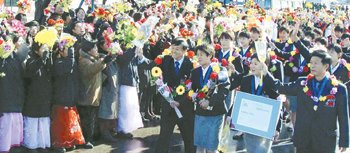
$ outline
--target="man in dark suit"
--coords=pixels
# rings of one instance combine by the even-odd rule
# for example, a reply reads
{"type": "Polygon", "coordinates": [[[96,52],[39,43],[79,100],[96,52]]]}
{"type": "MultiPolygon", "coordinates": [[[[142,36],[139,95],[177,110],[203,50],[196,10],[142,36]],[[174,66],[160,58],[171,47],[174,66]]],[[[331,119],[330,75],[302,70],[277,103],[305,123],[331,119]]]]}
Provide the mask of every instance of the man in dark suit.
{"type": "MultiPolygon", "coordinates": [[[[168,153],[169,142],[174,129],[175,125],[178,125],[185,144],[185,153],[191,153],[195,152],[195,148],[193,144],[194,113],[194,107],[193,103],[189,102],[186,97],[187,93],[174,97],[175,101],[168,103],[164,98],[162,104],[161,120],[160,125],[161,129],[156,148],[156,153],[168,153]],[[175,113],[174,106],[178,107],[184,118],[179,119],[175,113]]],[[[191,70],[193,69],[193,64],[190,59],[184,56],[187,50],[188,46],[186,40],[181,38],[175,38],[172,43],[172,56],[165,56],[162,60],[162,64],[158,65],[161,69],[163,73],[163,81],[170,87],[175,91],[178,86],[180,85],[181,81],[185,81],[189,78],[191,70]]]]}
{"type": "Polygon", "coordinates": [[[38,21],[39,24],[42,25],[46,22],[46,18],[44,14],[44,10],[47,6],[48,8],[48,6],[51,1],[52,0],[38,0],[36,1],[35,2],[35,20],[38,21]]]}
{"type": "Polygon", "coordinates": [[[294,96],[298,96],[297,118],[295,128],[295,132],[293,138],[293,142],[297,149],[297,153],[334,153],[336,148],[337,128],[337,123],[339,123],[340,132],[339,139],[339,148],[344,153],[349,146],[349,122],[348,101],[347,90],[345,86],[337,81],[335,78],[331,78],[327,72],[331,64],[331,58],[327,52],[323,50],[316,50],[311,55],[311,74],[306,78],[300,78],[296,81],[291,83],[282,85],[279,81],[278,85],[278,89],[280,93],[294,96]],[[326,98],[320,98],[326,96],[326,98]]]}

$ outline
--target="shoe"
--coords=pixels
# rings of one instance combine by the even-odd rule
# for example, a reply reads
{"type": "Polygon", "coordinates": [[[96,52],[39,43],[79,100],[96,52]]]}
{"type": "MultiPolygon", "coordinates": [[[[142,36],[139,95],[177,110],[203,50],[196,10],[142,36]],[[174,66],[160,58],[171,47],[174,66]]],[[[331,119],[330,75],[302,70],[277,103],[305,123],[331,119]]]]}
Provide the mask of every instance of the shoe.
{"type": "Polygon", "coordinates": [[[148,122],[151,121],[144,116],[142,116],[142,121],[144,122],[148,122]]]}
{"type": "Polygon", "coordinates": [[[38,153],[40,152],[36,149],[27,149],[27,153],[38,153]]]}
{"type": "Polygon", "coordinates": [[[108,131],[104,131],[102,134],[102,137],[101,137],[104,141],[111,142],[117,142],[117,138],[116,140],[112,135],[111,132],[107,130],[108,131]]]}
{"type": "Polygon", "coordinates": [[[76,149],[76,146],[74,145],[70,148],[66,148],[66,151],[72,151],[76,149]]]}
{"type": "Polygon", "coordinates": [[[120,138],[128,139],[132,139],[133,137],[134,136],[130,133],[124,134],[126,133],[119,132],[117,136],[120,138]]]}
{"type": "Polygon", "coordinates": [[[66,151],[67,150],[63,147],[57,147],[59,148],[54,148],[54,152],[57,153],[65,153],[66,151]]]}
{"type": "Polygon", "coordinates": [[[91,142],[88,142],[86,143],[82,146],[86,149],[93,149],[94,146],[93,145],[91,142]]]}
{"type": "Polygon", "coordinates": [[[160,117],[158,117],[155,115],[150,118],[153,120],[160,120],[160,117]]]}

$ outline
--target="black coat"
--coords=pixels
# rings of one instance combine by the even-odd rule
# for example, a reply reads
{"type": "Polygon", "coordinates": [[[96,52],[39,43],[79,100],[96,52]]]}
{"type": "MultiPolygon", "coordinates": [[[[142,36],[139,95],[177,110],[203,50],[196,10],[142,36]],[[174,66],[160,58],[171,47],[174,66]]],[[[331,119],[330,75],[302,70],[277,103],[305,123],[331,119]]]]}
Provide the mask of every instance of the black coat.
{"type": "Polygon", "coordinates": [[[290,81],[294,81],[298,79],[298,77],[302,76],[306,76],[309,72],[310,71],[300,73],[298,72],[293,72],[293,66],[292,68],[289,64],[289,60],[291,57],[293,58],[292,62],[294,66],[296,66],[298,69],[301,66],[299,62],[300,58],[300,55],[302,55],[306,61],[307,62],[303,65],[307,67],[307,63],[309,63],[311,55],[310,52],[306,46],[299,40],[300,41],[295,42],[294,45],[299,51],[299,53],[297,53],[292,57],[291,53],[292,52],[284,52],[276,48],[275,50],[274,50],[277,56],[282,58],[285,62],[286,61],[284,69],[285,71],[285,75],[289,76],[290,78],[291,76],[290,81]]]}
{"type": "Polygon", "coordinates": [[[348,70],[343,64],[339,64],[339,66],[335,72],[333,73],[334,77],[335,75],[337,79],[343,83],[345,83],[349,81],[349,77],[348,75],[349,71],[348,70]]]}
{"type": "Polygon", "coordinates": [[[0,115],[5,112],[22,112],[22,110],[25,98],[25,93],[23,77],[23,70],[22,65],[21,65],[25,58],[21,58],[17,53],[14,53],[5,59],[0,58],[0,73],[3,73],[7,76],[4,76],[0,77],[0,115]]]}
{"type": "MultiPolygon", "coordinates": [[[[342,84],[340,82],[337,88],[338,92],[335,96],[335,106],[329,106],[325,103],[329,100],[319,102],[317,111],[314,111],[314,102],[311,97],[307,96],[303,90],[304,86],[301,85],[301,81],[306,80],[306,78],[300,78],[296,81],[288,84],[283,85],[279,83],[278,87],[278,91],[282,94],[298,97],[297,117],[295,126],[295,130],[293,138],[294,145],[298,148],[307,148],[313,145],[312,149],[318,152],[334,152],[336,146],[337,134],[337,123],[339,123],[340,132],[339,139],[339,147],[349,148],[349,122],[348,101],[347,88],[342,84]]],[[[325,89],[321,95],[329,95],[330,91],[333,87],[330,81],[326,84],[325,89]]],[[[307,82],[310,91],[313,92],[312,87],[312,79],[307,82]]]]}
{"type": "Polygon", "coordinates": [[[273,60],[271,60],[269,66],[268,65],[269,70],[272,74],[274,77],[275,78],[283,82],[284,80],[284,70],[283,63],[279,60],[275,59],[275,63],[274,64],[273,60]],[[274,65],[276,69],[276,70],[272,72],[271,69],[273,69],[274,65]]]}
{"type": "Polygon", "coordinates": [[[43,58],[36,54],[32,52],[31,57],[27,60],[25,74],[26,78],[28,78],[27,90],[26,99],[23,110],[22,112],[24,116],[33,117],[48,117],[50,114],[50,110],[52,98],[52,93],[53,89],[52,82],[52,60],[43,58]]]}
{"type": "Polygon", "coordinates": [[[68,56],[66,57],[56,57],[61,55],[57,55],[54,59],[53,75],[54,99],[53,104],[56,105],[71,107],[74,107],[77,103],[79,99],[79,76],[78,61],[75,60],[74,48],[70,47],[68,51],[68,56]]]}
{"type": "MultiPolygon", "coordinates": [[[[229,108],[226,108],[225,101],[227,95],[229,91],[230,86],[230,82],[227,78],[226,82],[222,83],[215,88],[213,93],[208,100],[209,100],[209,106],[210,106],[214,108],[211,110],[206,110],[201,108],[199,104],[199,102],[197,102],[196,110],[196,114],[202,116],[216,116],[221,115],[227,113],[227,112],[229,108]]],[[[191,72],[192,88],[195,91],[202,89],[200,81],[201,76],[200,72],[201,72],[202,67],[200,67],[195,69],[191,72]]],[[[223,71],[227,72],[226,68],[222,67],[220,67],[222,72],[223,71]]]]}
{"type": "Polygon", "coordinates": [[[138,59],[135,53],[135,49],[133,48],[126,50],[123,55],[119,55],[116,62],[117,62],[120,68],[121,85],[125,85],[130,86],[137,87],[139,83],[138,72],[137,68],[138,60],[138,59]]]}

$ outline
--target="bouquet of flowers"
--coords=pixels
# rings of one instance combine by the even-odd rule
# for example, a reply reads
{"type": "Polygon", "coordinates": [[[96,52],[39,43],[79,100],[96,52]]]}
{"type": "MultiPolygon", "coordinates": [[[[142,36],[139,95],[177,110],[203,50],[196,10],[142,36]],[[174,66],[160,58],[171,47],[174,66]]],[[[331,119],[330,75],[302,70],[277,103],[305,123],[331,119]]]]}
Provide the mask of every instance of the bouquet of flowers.
{"type": "Polygon", "coordinates": [[[67,48],[71,47],[75,44],[77,40],[74,36],[68,35],[66,36],[64,36],[60,38],[59,44],[58,46],[60,51],[64,51],[65,48],[67,48]]]}
{"type": "Polygon", "coordinates": [[[152,31],[157,23],[158,23],[160,19],[159,18],[154,16],[150,16],[141,26],[138,30],[136,37],[133,41],[133,44],[138,47],[141,48],[142,48],[147,41],[150,36],[152,35],[152,31]]]}
{"type": "Polygon", "coordinates": [[[119,21],[118,29],[116,37],[119,41],[120,40],[121,45],[125,46],[126,49],[132,48],[135,45],[131,42],[133,42],[137,35],[138,30],[132,23],[129,19],[127,19],[119,21]]]}
{"type": "Polygon", "coordinates": [[[26,10],[30,8],[31,6],[30,2],[27,1],[29,0],[22,0],[24,1],[19,1],[17,2],[17,6],[19,9],[26,10]]]}
{"type": "MultiPolygon", "coordinates": [[[[153,67],[151,71],[152,71],[152,81],[155,81],[157,88],[158,91],[169,103],[174,101],[174,97],[178,95],[183,95],[185,92],[185,87],[183,83],[182,83],[177,87],[175,91],[165,83],[163,82],[162,71],[159,67],[155,66],[157,67],[153,67]]],[[[179,118],[181,118],[183,117],[179,109],[175,106],[174,108],[176,113],[179,118]]]]}
{"type": "Polygon", "coordinates": [[[119,43],[113,41],[118,38],[117,37],[115,33],[110,26],[109,28],[108,26],[107,31],[106,29],[103,33],[103,36],[107,43],[108,49],[107,51],[111,54],[115,54],[122,55],[123,53],[122,49],[120,47],[119,43]]]}
{"type": "Polygon", "coordinates": [[[34,41],[39,43],[40,44],[45,44],[49,46],[50,47],[51,47],[56,43],[57,39],[57,30],[53,28],[48,28],[50,29],[44,29],[38,32],[36,36],[35,37],[34,41]]]}
{"type": "Polygon", "coordinates": [[[119,13],[122,13],[127,12],[133,9],[132,6],[132,4],[131,3],[126,1],[127,0],[122,1],[124,2],[117,2],[112,5],[112,10],[116,10],[118,14],[119,13]]]}
{"type": "Polygon", "coordinates": [[[6,42],[4,40],[0,39],[0,58],[5,59],[9,57],[15,49],[14,45],[12,41],[13,40],[10,40],[6,42]]]}
{"type": "Polygon", "coordinates": [[[84,23],[85,29],[90,33],[94,33],[95,28],[93,24],[89,23],[84,23]]]}
{"type": "Polygon", "coordinates": [[[221,71],[221,69],[217,62],[214,63],[214,61],[210,66],[212,70],[210,75],[210,79],[208,80],[207,84],[203,86],[203,88],[195,92],[193,89],[189,90],[188,95],[187,97],[194,102],[200,101],[205,98],[209,98],[214,91],[217,86],[226,81],[227,81],[228,77],[228,76],[227,72],[221,71]]]}

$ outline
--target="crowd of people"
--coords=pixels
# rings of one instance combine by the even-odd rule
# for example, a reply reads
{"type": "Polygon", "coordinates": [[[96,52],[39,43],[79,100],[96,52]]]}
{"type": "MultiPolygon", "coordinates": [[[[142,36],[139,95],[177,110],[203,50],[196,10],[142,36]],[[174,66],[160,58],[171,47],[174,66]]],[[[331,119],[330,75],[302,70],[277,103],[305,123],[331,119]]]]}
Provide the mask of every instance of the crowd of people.
{"type": "Polygon", "coordinates": [[[281,101],[283,105],[273,140],[247,133],[237,131],[233,139],[243,139],[248,153],[270,153],[273,141],[278,140],[283,122],[292,122],[293,141],[298,153],[334,153],[337,145],[344,153],[349,146],[349,120],[348,91],[350,76],[350,21],[349,11],[336,8],[324,8],[316,9],[308,2],[303,8],[271,9],[266,10],[251,0],[247,1],[243,7],[209,0],[196,4],[185,1],[166,0],[148,4],[124,1],[106,5],[96,5],[93,0],[82,0],[78,8],[71,8],[71,0],[39,0],[35,2],[35,20],[27,22],[28,1],[24,0],[17,3],[20,8],[18,14],[7,10],[2,10],[0,29],[0,152],[8,152],[17,146],[24,146],[28,152],[42,152],[49,151],[62,152],[74,150],[78,146],[88,149],[94,148],[94,141],[101,139],[106,142],[113,143],[119,138],[133,139],[132,132],[144,126],[144,122],[160,120],[160,132],[155,148],[156,153],[168,153],[169,143],[176,124],[179,128],[184,142],[186,153],[214,153],[223,150],[220,140],[224,126],[235,127],[230,123],[236,90],[281,101]],[[257,44],[264,42],[267,47],[261,51],[257,44]],[[82,4],[91,5],[87,10],[82,8],[82,4]],[[262,57],[258,53],[263,52],[266,56],[262,57]]]}

